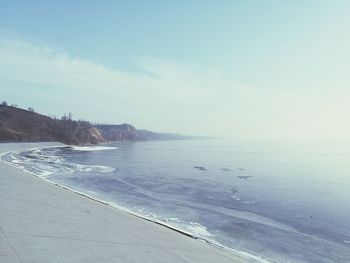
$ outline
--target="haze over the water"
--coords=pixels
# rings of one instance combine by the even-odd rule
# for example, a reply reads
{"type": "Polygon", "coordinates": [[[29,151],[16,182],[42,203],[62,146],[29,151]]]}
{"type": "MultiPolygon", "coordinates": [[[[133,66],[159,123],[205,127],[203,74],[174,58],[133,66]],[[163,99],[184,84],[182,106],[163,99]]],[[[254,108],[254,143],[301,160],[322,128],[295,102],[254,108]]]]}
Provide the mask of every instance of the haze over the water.
{"type": "Polygon", "coordinates": [[[98,122],[119,123],[128,122],[140,128],[189,134],[230,137],[238,139],[350,139],[350,71],[350,26],[350,1],[93,1],[6,1],[1,4],[0,13],[0,99],[24,107],[33,107],[37,112],[60,116],[66,112],[72,112],[74,117],[98,122]]]}

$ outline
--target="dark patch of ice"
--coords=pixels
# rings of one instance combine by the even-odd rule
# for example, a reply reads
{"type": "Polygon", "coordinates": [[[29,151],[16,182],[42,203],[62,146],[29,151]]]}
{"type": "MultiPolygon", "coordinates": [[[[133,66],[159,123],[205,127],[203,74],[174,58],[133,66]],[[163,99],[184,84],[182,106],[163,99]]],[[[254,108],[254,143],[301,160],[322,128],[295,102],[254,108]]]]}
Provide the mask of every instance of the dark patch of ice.
{"type": "Polygon", "coordinates": [[[206,171],[207,169],[205,167],[201,166],[194,166],[194,168],[202,171],[206,171]]]}
{"type": "Polygon", "coordinates": [[[237,176],[237,178],[244,180],[246,180],[252,177],[253,176],[237,176]]]}

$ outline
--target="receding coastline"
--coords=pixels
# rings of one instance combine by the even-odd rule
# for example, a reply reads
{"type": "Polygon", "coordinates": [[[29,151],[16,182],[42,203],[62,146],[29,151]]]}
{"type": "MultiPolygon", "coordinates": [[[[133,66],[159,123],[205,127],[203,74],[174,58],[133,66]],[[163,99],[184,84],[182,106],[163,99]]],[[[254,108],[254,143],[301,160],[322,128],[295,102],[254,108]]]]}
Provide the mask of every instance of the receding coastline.
{"type": "Polygon", "coordinates": [[[92,124],[91,122],[83,120],[74,120],[71,114],[66,114],[60,118],[51,117],[34,112],[34,108],[24,109],[19,108],[16,106],[9,106],[4,101],[0,106],[0,142],[44,142],[55,141],[71,145],[90,145],[114,141],[135,141],[158,140],[180,140],[202,138],[206,137],[192,136],[187,136],[171,133],[159,133],[146,130],[140,130],[129,124],[92,124]]]}
{"type": "MultiPolygon", "coordinates": [[[[134,216],[48,183],[38,178],[27,174],[13,167],[0,163],[1,178],[0,204],[2,213],[0,215],[1,238],[2,242],[0,258],[1,262],[51,262],[55,260],[62,262],[184,262],[250,262],[247,260],[216,248],[198,240],[187,237],[169,229],[134,216]]],[[[26,144],[0,143],[0,153],[18,149],[56,145],[44,143],[26,144]]]]}

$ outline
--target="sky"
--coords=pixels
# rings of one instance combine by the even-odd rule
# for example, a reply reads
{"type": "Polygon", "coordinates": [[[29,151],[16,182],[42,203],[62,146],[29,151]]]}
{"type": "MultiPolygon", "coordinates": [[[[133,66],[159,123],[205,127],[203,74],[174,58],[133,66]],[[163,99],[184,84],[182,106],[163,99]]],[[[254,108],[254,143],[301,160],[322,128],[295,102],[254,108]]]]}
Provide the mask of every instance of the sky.
{"type": "Polygon", "coordinates": [[[13,1],[0,0],[0,99],[24,108],[33,107],[35,111],[53,116],[60,116],[71,111],[74,118],[103,123],[129,123],[139,128],[162,132],[173,132],[191,135],[200,135],[241,139],[275,140],[294,139],[350,139],[350,15],[350,1],[276,1],[224,1],[169,0],[150,1],[78,1],[13,1]]]}

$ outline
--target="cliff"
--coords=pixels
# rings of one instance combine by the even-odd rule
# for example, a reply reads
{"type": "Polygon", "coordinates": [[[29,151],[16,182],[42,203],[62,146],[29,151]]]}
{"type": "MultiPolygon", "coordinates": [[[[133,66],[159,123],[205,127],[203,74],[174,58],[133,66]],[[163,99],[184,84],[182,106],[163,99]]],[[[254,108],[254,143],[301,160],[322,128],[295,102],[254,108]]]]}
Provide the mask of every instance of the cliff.
{"type": "Polygon", "coordinates": [[[141,141],[146,139],[136,130],[136,128],[129,124],[122,124],[120,125],[95,125],[96,129],[98,130],[105,140],[110,141],[141,141]]]}
{"type": "Polygon", "coordinates": [[[129,124],[123,124],[119,125],[95,125],[95,126],[106,141],[137,141],[160,140],[176,140],[195,139],[200,137],[191,137],[178,134],[168,133],[158,133],[146,130],[139,130],[129,124]]]}
{"type": "Polygon", "coordinates": [[[189,136],[185,136],[180,134],[168,133],[158,133],[146,130],[137,130],[137,131],[141,137],[145,140],[181,140],[194,139],[198,139],[201,137],[189,136]]]}
{"type": "Polygon", "coordinates": [[[58,141],[67,144],[95,144],[105,141],[97,129],[88,122],[84,121],[75,121],[68,119],[55,119],[30,111],[8,106],[0,105],[0,141],[26,142],[31,141],[58,141]]]}
{"type": "Polygon", "coordinates": [[[69,117],[65,116],[60,119],[53,118],[33,112],[33,110],[26,110],[10,106],[0,105],[0,141],[13,142],[57,141],[62,143],[75,145],[94,144],[110,141],[133,141],[156,140],[177,140],[190,139],[195,138],[169,133],[157,133],[145,130],[138,130],[130,124],[112,125],[93,125],[89,122],[85,121],[77,121],[73,120],[69,117]]]}

